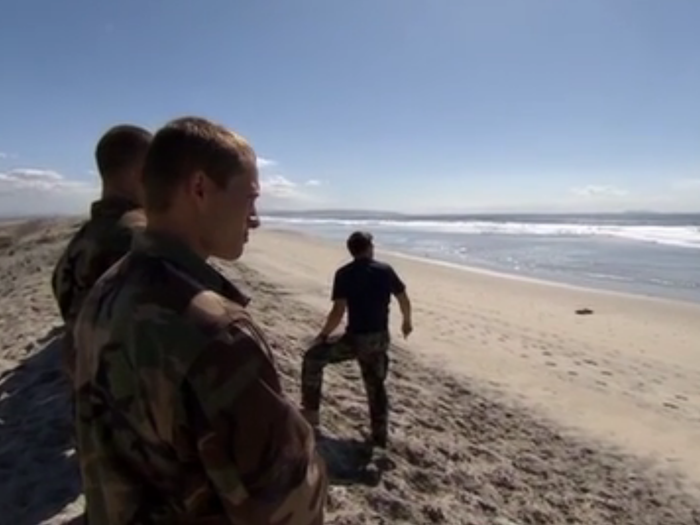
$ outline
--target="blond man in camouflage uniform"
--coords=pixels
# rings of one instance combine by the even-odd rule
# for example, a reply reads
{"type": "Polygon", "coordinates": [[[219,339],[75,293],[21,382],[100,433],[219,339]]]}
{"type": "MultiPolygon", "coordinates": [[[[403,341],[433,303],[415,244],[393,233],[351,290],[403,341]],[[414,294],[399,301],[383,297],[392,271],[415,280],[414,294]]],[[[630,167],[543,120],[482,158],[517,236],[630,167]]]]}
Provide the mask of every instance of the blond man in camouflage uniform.
{"type": "Polygon", "coordinates": [[[172,121],[155,134],[144,168],[146,232],[138,236],[130,253],[106,273],[89,294],[75,327],[77,354],[77,431],[89,522],[105,525],[163,524],[321,525],[328,484],[325,466],[317,453],[312,429],[282,391],[272,352],[263,334],[244,308],[249,299],[205,261],[212,255],[230,261],[240,258],[250,230],[258,225],[255,204],[259,191],[255,152],[243,137],[207,120],[189,117],[172,121]]]}
{"type": "Polygon", "coordinates": [[[372,444],[381,448],[387,446],[389,404],[385,384],[388,371],[390,338],[389,331],[389,306],[392,295],[397,298],[403,318],[402,331],[405,338],[412,332],[411,307],[405,285],[391,266],[375,259],[372,234],[358,230],[350,235],[346,244],[353,260],[336,271],[331,296],[333,304],[325,323],[315,341],[304,355],[302,369],[302,403],[304,415],[312,425],[319,426],[319,413],[324,369],[326,365],[356,359],[359,363],[369,405],[372,444]],[[344,335],[331,339],[332,334],[340,324],[347,310],[348,322],[344,335]]]}
{"type": "Polygon", "coordinates": [[[75,354],[72,339],[72,329],[85,297],[96,281],[109,267],[126,254],[130,247],[134,233],[145,228],[145,217],[141,208],[142,195],[141,180],[143,161],[152,136],[148,130],[132,125],[119,125],[108,130],[101,138],[96,147],[95,158],[102,182],[102,195],[100,199],[92,203],[89,220],[81,227],[71,240],[55,267],[52,277],[52,289],[66,327],[63,345],[63,356],[64,368],[70,381],[74,380],[75,354]]]}

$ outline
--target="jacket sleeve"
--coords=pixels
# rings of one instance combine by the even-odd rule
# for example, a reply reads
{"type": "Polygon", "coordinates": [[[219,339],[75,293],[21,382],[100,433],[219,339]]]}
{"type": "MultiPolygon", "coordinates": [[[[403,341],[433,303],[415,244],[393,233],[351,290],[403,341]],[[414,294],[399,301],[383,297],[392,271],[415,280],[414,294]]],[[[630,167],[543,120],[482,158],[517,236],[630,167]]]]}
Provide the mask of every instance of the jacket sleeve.
{"type": "Polygon", "coordinates": [[[67,267],[68,263],[68,255],[67,251],[62,254],[54,268],[51,279],[51,284],[52,292],[62,318],[64,322],[69,318],[70,310],[70,306],[73,300],[73,290],[74,286],[71,280],[72,276],[71,269],[67,267]]]}
{"type": "Polygon", "coordinates": [[[192,398],[188,404],[190,430],[197,440],[200,458],[210,480],[225,506],[229,521],[234,524],[307,525],[322,524],[328,484],[325,465],[315,450],[315,441],[311,428],[282,392],[273,360],[257,337],[237,323],[211,340],[190,368],[186,378],[192,398]]]}

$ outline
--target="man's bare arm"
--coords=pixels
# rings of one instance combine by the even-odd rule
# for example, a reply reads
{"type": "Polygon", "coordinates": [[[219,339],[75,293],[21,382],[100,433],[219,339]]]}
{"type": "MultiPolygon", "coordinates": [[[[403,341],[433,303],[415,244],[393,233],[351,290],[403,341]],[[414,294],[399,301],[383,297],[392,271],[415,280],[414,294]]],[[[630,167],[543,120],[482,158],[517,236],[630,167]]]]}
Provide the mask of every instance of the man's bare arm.
{"type": "Polygon", "coordinates": [[[412,307],[410,299],[406,291],[404,291],[396,296],[397,301],[399,305],[403,320],[410,322],[412,321],[412,307]]]}
{"type": "Polygon", "coordinates": [[[391,289],[393,294],[397,299],[402,315],[402,332],[405,338],[413,331],[412,318],[412,307],[411,302],[407,294],[405,285],[393,268],[390,269],[391,289]]]}
{"type": "Polygon", "coordinates": [[[335,299],[331,308],[328,314],[325,322],[320,332],[320,337],[328,337],[336,330],[342,321],[347,308],[347,303],[345,299],[335,299]]]}

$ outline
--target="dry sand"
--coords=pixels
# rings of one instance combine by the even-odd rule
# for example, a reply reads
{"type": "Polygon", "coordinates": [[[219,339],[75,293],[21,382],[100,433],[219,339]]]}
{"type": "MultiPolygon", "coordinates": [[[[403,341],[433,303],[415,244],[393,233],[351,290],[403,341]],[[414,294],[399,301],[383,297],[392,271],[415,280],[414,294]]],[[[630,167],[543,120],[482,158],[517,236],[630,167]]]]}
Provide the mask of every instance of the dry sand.
{"type": "MultiPolygon", "coordinates": [[[[526,524],[595,524],[664,525],[700,523],[700,503],[690,493],[700,481],[700,401],[700,348],[699,307],[518,280],[387,256],[407,282],[415,305],[415,333],[407,342],[396,336],[389,385],[392,404],[392,444],[387,454],[368,456],[360,440],[368,419],[358,369],[353,363],[327,369],[320,447],[334,474],[327,523],[360,525],[373,523],[526,524]],[[594,315],[576,316],[573,311],[586,306],[594,315]]],[[[81,505],[77,472],[68,439],[67,404],[55,340],[61,325],[49,289],[50,270],[78,220],[59,220],[7,225],[0,233],[0,325],[2,329],[0,365],[0,524],[64,523],[80,514],[81,505]]],[[[302,349],[323,322],[333,269],[346,258],[341,248],[296,234],[262,231],[255,234],[240,265],[219,265],[254,296],[250,309],[270,336],[287,389],[297,400],[302,349]]]]}

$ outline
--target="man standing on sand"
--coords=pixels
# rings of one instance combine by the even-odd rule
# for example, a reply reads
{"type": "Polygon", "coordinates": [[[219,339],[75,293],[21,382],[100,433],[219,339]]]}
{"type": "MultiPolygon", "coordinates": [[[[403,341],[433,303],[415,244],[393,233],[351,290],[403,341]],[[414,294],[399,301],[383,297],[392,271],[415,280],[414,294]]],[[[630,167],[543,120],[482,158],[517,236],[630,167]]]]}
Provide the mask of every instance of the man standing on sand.
{"type": "Polygon", "coordinates": [[[69,380],[73,380],[75,369],[75,353],[72,340],[72,329],[85,297],[99,277],[129,250],[134,232],[143,229],[145,225],[145,217],[141,208],[142,195],[141,180],[143,161],[152,137],[149,131],[133,125],[120,125],[111,128],[99,140],[95,153],[96,162],[102,182],[102,197],[91,205],[90,218],[73,237],[56,265],[52,277],[52,289],[65,325],[63,348],[64,367],[69,380]]]}
{"type": "Polygon", "coordinates": [[[141,523],[229,523],[243,525],[322,525],[328,485],[325,465],[315,450],[314,432],[282,390],[271,350],[263,334],[245,310],[248,299],[229,281],[205,261],[211,256],[231,261],[240,258],[250,229],[259,226],[255,205],[259,190],[255,151],[243,137],[203,118],[186,117],[172,121],[155,134],[144,167],[146,232],[136,238],[129,254],[109,270],[89,293],[75,327],[77,355],[76,387],[77,431],[89,522],[110,525],[141,523]]]}
{"type": "Polygon", "coordinates": [[[389,326],[389,307],[392,294],[397,298],[403,318],[402,331],[405,338],[412,332],[411,305],[404,284],[391,266],[374,259],[373,237],[370,233],[357,231],[351,234],[347,241],[347,248],[354,260],[336,271],[332,291],[333,304],[324,325],[311,348],[304,354],[302,370],[302,403],[304,415],[313,426],[319,426],[319,412],[324,369],[326,365],[354,359],[358,360],[369,403],[372,443],[379,447],[386,447],[388,436],[388,400],[385,385],[389,362],[388,353],[390,343],[389,326]],[[347,309],[348,321],[345,333],[340,338],[333,340],[328,339],[341,322],[347,309]]]}

